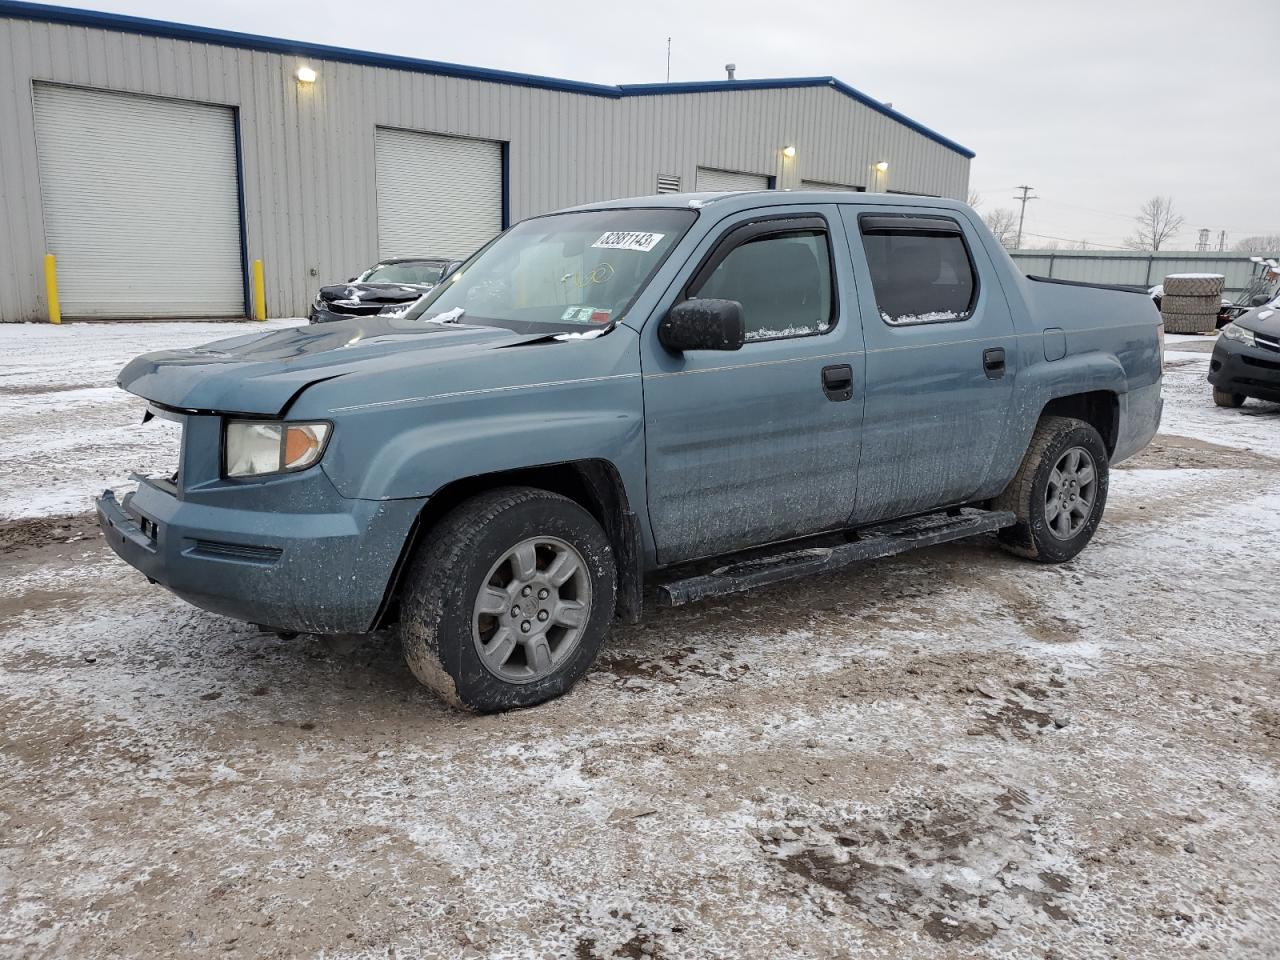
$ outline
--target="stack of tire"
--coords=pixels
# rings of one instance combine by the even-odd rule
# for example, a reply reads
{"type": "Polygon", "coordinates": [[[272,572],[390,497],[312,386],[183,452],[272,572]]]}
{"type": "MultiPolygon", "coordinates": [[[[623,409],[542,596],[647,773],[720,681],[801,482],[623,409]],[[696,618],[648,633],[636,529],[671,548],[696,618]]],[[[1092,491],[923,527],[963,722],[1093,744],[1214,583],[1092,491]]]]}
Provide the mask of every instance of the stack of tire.
{"type": "Polygon", "coordinates": [[[1160,308],[1166,333],[1193,333],[1212,332],[1216,329],[1225,279],[1222,274],[1171,274],[1165,277],[1160,308]]]}

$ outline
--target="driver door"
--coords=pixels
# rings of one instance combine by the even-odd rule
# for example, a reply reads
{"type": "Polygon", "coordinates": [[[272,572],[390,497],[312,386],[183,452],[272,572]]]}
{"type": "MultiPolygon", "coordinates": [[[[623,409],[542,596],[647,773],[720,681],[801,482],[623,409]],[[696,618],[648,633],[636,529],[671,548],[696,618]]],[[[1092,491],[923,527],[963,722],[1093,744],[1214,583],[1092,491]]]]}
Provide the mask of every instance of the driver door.
{"type": "Polygon", "coordinates": [[[698,264],[683,289],[660,308],[659,316],[676,301],[701,297],[737,300],[742,304],[748,342],[739,351],[668,352],[657,340],[657,315],[645,326],[642,348],[649,515],[659,561],[664,564],[714,555],[843,526],[853,507],[859,454],[863,396],[862,334],[853,295],[840,295],[851,283],[847,244],[836,215],[809,209],[777,215],[772,207],[767,215],[743,213],[704,241],[693,261],[698,264]]]}

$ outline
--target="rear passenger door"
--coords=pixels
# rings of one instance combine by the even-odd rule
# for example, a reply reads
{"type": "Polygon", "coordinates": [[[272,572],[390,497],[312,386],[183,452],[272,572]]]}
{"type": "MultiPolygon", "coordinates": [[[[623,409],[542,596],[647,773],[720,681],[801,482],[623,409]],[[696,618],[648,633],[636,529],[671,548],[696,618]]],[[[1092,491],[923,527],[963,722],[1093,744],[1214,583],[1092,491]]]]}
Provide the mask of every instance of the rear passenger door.
{"type": "Polygon", "coordinates": [[[954,210],[924,208],[841,206],[853,261],[866,345],[866,391],[862,452],[854,524],[908,515],[989,495],[987,477],[1009,413],[1016,355],[1011,314],[988,257],[972,225],[954,210]]]}

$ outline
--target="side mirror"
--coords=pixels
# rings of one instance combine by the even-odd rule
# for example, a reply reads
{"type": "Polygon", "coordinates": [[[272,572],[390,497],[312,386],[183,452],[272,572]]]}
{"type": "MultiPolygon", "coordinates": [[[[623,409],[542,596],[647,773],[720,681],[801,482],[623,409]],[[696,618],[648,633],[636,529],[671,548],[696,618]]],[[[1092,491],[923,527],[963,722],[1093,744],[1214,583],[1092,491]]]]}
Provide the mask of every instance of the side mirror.
{"type": "Polygon", "coordinates": [[[357,281],[357,277],[353,276],[354,277],[349,278],[348,283],[353,283],[357,281]]]}
{"type": "Polygon", "coordinates": [[[1251,300],[1251,306],[1256,307],[1262,306],[1270,302],[1270,295],[1263,293],[1254,296],[1251,300]]]}
{"type": "Polygon", "coordinates": [[[658,330],[659,342],[668,350],[679,353],[691,350],[716,350],[735,351],[741,348],[746,340],[741,302],[718,299],[691,299],[675,304],[660,323],[658,330]]]}

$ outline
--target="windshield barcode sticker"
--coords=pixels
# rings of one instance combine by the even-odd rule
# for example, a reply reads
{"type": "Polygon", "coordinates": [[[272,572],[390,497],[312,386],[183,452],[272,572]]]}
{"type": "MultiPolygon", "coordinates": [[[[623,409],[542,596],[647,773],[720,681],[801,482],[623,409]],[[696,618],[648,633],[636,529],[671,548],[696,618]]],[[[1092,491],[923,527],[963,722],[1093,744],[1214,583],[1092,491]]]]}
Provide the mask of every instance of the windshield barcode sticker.
{"type": "Polygon", "coordinates": [[[650,252],[665,236],[661,233],[637,232],[610,232],[604,234],[592,245],[594,248],[632,250],[643,252],[650,252]]]}

